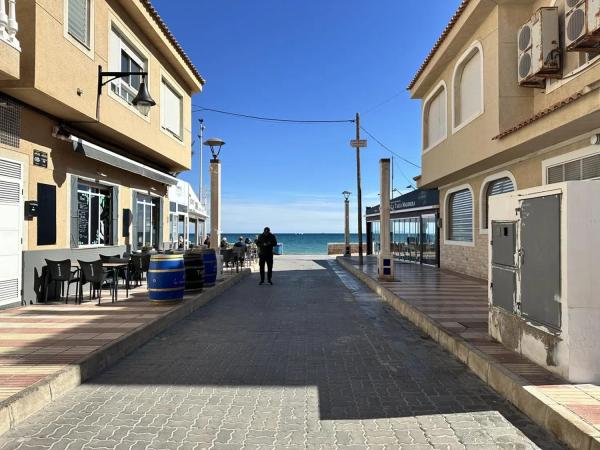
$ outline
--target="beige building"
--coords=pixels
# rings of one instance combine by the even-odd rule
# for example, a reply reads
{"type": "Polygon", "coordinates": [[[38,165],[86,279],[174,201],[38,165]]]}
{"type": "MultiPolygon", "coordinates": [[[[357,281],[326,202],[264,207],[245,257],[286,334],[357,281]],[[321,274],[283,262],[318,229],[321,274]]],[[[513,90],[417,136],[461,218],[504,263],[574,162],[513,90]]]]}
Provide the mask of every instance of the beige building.
{"type": "Polygon", "coordinates": [[[166,196],[168,186],[176,184],[175,175],[191,167],[191,96],[201,91],[204,81],[191,61],[148,0],[0,0],[0,307],[17,303],[35,301],[34,285],[45,259],[92,259],[101,254],[121,254],[127,250],[161,246],[169,237],[169,202],[166,196]],[[148,109],[133,104],[144,83],[156,105],[148,109]],[[121,77],[103,76],[100,72],[147,72],[147,76],[133,74],[121,77]]]}
{"type": "Polygon", "coordinates": [[[411,97],[422,101],[422,175],[416,179],[420,188],[438,188],[440,192],[440,266],[480,278],[488,277],[488,198],[493,195],[568,180],[577,180],[600,177],[600,89],[600,40],[595,34],[598,27],[598,3],[584,0],[464,0],[410,84],[411,97]]]}

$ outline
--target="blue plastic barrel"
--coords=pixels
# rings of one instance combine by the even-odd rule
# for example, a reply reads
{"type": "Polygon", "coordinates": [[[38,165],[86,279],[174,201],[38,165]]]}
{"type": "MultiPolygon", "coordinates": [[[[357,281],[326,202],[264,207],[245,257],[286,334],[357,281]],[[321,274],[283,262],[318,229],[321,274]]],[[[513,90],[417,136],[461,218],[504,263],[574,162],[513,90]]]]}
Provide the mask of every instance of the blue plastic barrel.
{"type": "Polygon", "coordinates": [[[152,303],[159,304],[167,304],[182,301],[185,287],[185,268],[182,254],[156,254],[151,256],[147,278],[149,298],[152,303]]]}
{"type": "Polygon", "coordinates": [[[211,287],[215,286],[216,282],[217,272],[217,262],[216,253],[214,249],[203,249],[201,253],[202,255],[204,266],[204,287],[211,287]]]}
{"type": "Polygon", "coordinates": [[[274,248],[274,254],[277,255],[283,255],[283,243],[278,243],[274,248]]]}

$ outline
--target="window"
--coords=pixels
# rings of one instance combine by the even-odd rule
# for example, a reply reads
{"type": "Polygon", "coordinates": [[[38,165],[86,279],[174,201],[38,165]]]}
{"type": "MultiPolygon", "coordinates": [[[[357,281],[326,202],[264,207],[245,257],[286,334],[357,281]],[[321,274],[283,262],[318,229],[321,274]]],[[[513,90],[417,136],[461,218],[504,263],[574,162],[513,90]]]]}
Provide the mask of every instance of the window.
{"type": "Polygon", "coordinates": [[[144,247],[150,248],[158,246],[158,230],[157,226],[158,222],[158,215],[159,205],[156,199],[146,195],[138,194],[136,202],[137,213],[136,220],[136,241],[138,250],[144,247]]]}
{"type": "Polygon", "coordinates": [[[463,189],[458,191],[454,192],[449,195],[447,220],[448,224],[447,239],[451,241],[466,242],[473,242],[473,199],[470,189],[463,189]]]}
{"type": "Polygon", "coordinates": [[[489,197],[515,191],[514,190],[514,185],[512,180],[508,177],[503,177],[498,179],[490,181],[487,185],[485,193],[485,204],[481,206],[484,208],[484,221],[481,225],[481,229],[487,229],[488,223],[489,197]]]}
{"type": "Polygon", "coordinates": [[[163,79],[161,85],[161,126],[177,138],[181,140],[182,138],[182,107],[183,99],[171,85],[163,79]]]}
{"type": "Polygon", "coordinates": [[[453,86],[454,92],[454,128],[460,127],[474,119],[483,112],[482,55],[481,46],[477,44],[467,51],[459,61],[455,70],[453,86]]]}
{"type": "Polygon", "coordinates": [[[68,33],[76,40],[90,50],[90,28],[91,16],[90,12],[91,0],[67,0],[68,2],[67,18],[68,26],[68,33]]]}
{"type": "Polygon", "coordinates": [[[424,149],[430,149],[445,139],[447,135],[447,119],[446,90],[444,85],[441,85],[427,101],[426,99],[424,115],[424,149]]]}
{"type": "Polygon", "coordinates": [[[547,184],[567,181],[586,180],[584,179],[600,178],[600,154],[593,155],[551,166],[546,168],[546,180],[547,184]]]}
{"type": "MultiPolygon", "coordinates": [[[[111,71],[132,72],[136,72],[147,71],[147,59],[142,56],[141,53],[134,49],[132,45],[123,38],[120,33],[113,28],[111,34],[109,64],[111,71]]],[[[131,75],[113,80],[110,85],[112,91],[123,99],[129,104],[131,104],[139,89],[142,77],[139,75],[131,75]]],[[[145,81],[148,82],[148,76],[145,81]]]]}
{"type": "Polygon", "coordinates": [[[111,195],[111,189],[81,182],[79,182],[77,189],[77,220],[78,246],[103,245],[111,245],[112,206],[111,195]]]}

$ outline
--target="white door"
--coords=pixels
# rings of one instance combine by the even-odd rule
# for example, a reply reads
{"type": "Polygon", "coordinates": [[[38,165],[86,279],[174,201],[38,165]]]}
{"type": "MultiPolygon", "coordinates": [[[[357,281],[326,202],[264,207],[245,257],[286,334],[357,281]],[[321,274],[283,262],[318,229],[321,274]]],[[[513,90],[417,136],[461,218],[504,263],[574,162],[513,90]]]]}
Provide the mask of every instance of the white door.
{"type": "Polygon", "coordinates": [[[0,306],[13,303],[20,302],[22,251],[22,223],[23,219],[22,198],[22,167],[20,162],[0,158],[0,306]]]}

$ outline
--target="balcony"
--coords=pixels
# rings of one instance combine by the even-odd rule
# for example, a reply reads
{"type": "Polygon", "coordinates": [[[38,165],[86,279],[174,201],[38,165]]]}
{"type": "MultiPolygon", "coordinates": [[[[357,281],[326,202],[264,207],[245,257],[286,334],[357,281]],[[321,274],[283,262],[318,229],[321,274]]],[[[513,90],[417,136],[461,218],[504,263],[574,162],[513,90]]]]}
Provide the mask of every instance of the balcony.
{"type": "Polygon", "coordinates": [[[20,75],[20,44],[17,38],[18,24],[16,17],[16,0],[0,0],[0,80],[11,80],[18,79],[20,75]]]}

